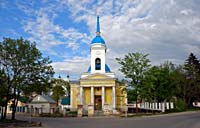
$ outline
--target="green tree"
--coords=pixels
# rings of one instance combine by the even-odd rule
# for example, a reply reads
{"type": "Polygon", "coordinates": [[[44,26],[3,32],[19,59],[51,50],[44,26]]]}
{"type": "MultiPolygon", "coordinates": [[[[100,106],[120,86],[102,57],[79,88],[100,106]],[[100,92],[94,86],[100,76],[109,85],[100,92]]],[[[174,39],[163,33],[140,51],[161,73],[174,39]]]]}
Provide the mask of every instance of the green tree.
{"type": "MultiPolygon", "coordinates": [[[[28,90],[31,92],[39,91],[39,93],[40,93],[47,90],[47,82],[52,78],[54,73],[53,70],[52,66],[50,65],[51,61],[47,58],[42,57],[42,55],[40,51],[36,48],[36,44],[24,39],[20,38],[21,39],[16,39],[4,38],[2,42],[0,42],[0,66],[2,70],[4,70],[5,75],[7,79],[6,80],[6,97],[5,101],[6,103],[6,107],[7,109],[7,104],[10,99],[8,97],[12,96],[13,100],[12,110],[12,119],[15,119],[15,115],[18,98],[20,94],[20,92],[25,92],[28,90]],[[12,90],[12,92],[10,95],[10,90],[12,90]]],[[[4,114],[4,118],[6,118],[6,110],[5,108],[4,114]]]]}
{"type": "Polygon", "coordinates": [[[58,107],[58,105],[59,99],[65,95],[67,95],[64,86],[65,88],[68,84],[68,82],[64,81],[64,80],[60,78],[58,79],[54,79],[53,82],[54,83],[53,86],[52,90],[53,94],[52,93],[52,97],[56,102],[58,107]]]}
{"type": "Polygon", "coordinates": [[[184,82],[184,76],[180,69],[180,67],[176,67],[175,65],[170,62],[165,62],[165,63],[159,66],[154,66],[147,72],[144,86],[143,91],[144,89],[144,97],[149,101],[163,102],[167,100],[170,101],[172,98],[181,93],[180,91],[182,91],[182,85],[184,82]]]}
{"type": "Polygon", "coordinates": [[[52,97],[55,101],[56,100],[58,106],[58,102],[61,97],[66,96],[70,97],[70,83],[69,82],[64,80],[60,77],[59,79],[53,79],[52,82],[53,86],[52,90],[53,92],[52,97]]]}
{"type": "MultiPolygon", "coordinates": [[[[5,75],[4,70],[1,70],[0,68],[0,107],[4,107],[6,106],[5,103],[6,105],[5,101],[6,97],[6,88],[7,90],[6,79],[7,79],[5,75]]],[[[2,120],[4,116],[3,112],[3,108],[1,110],[1,118],[2,120]]]]}
{"type": "Polygon", "coordinates": [[[185,95],[185,99],[187,106],[187,107],[191,107],[193,102],[197,101],[195,100],[200,100],[200,92],[199,94],[200,90],[200,63],[196,56],[192,53],[191,53],[186,61],[184,66],[186,78],[185,95]]]}
{"type": "Polygon", "coordinates": [[[131,94],[134,94],[136,101],[136,114],[138,110],[138,107],[137,102],[140,95],[140,94],[144,93],[142,91],[143,86],[143,82],[145,78],[145,74],[148,70],[150,67],[150,60],[147,58],[148,54],[136,53],[129,53],[123,58],[116,58],[116,59],[121,66],[119,70],[125,75],[125,77],[129,79],[130,80],[130,84],[132,88],[132,90],[131,94]]]}

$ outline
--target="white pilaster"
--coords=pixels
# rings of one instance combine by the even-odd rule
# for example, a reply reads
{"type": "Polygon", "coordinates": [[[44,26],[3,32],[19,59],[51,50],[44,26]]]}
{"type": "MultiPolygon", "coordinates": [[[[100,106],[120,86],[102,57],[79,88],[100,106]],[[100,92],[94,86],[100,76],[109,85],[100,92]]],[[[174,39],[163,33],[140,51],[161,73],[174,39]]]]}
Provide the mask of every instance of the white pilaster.
{"type": "Polygon", "coordinates": [[[112,89],[112,100],[113,108],[115,111],[116,105],[116,95],[115,86],[113,86],[112,89]]]}
{"type": "Polygon", "coordinates": [[[158,108],[158,103],[156,101],[155,106],[156,111],[158,108]]]}
{"type": "Polygon", "coordinates": [[[102,110],[104,110],[105,98],[105,88],[106,87],[102,86],[102,110]]]}
{"type": "Polygon", "coordinates": [[[80,86],[80,104],[83,105],[83,88],[84,87],[80,86]]]}
{"type": "Polygon", "coordinates": [[[173,102],[170,102],[170,109],[174,109],[174,105],[173,102]]]}
{"type": "Polygon", "coordinates": [[[91,105],[94,105],[94,88],[95,87],[91,86],[91,105]]]}
{"type": "Polygon", "coordinates": [[[73,103],[73,91],[71,86],[70,88],[70,107],[72,110],[73,105],[72,107],[73,103]]]}

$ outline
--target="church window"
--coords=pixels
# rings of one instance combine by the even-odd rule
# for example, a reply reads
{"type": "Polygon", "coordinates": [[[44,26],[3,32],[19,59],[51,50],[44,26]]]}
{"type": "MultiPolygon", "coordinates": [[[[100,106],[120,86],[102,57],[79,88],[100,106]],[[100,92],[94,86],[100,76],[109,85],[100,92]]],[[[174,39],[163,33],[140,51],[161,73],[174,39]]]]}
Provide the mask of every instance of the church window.
{"type": "Polygon", "coordinates": [[[96,58],[95,61],[95,70],[101,70],[101,62],[100,58],[96,58]]]}

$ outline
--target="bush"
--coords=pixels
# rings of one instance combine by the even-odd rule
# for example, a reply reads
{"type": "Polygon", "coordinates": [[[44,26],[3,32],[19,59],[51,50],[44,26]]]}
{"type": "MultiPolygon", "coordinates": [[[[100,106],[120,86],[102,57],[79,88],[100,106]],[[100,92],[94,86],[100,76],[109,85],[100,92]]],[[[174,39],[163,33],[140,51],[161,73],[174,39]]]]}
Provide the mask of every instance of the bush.
{"type": "Polygon", "coordinates": [[[175,106],[176,105],[175,111],[180,112],[187,110],[186,109],[186,105],[183,99],[177,99],[175,106]]]}
{"type": "Polygon", "coordinates": [[[52,114],[48,113],[42,113],[38,116],[43,117],[63,117],[63,114],[58,112],[56,112],[52,114]]]}
{"type": "Polygon", "coordinates": [[[56,112],[52,114],[51,113],[51,117],[63,117],[63,114],[58,112],[56,112]]]}
{"type": "Polygon", "coordinates": [[[49,113],[42,113],[38,116],[43,117],[51,117],[51,114],[49,113]]]}
{"type": "Polygon", "coordinates": [[[68,117],[77,117],[77,113],[78,115],[77,111],[70,111],[65,115],[68,117]]]}

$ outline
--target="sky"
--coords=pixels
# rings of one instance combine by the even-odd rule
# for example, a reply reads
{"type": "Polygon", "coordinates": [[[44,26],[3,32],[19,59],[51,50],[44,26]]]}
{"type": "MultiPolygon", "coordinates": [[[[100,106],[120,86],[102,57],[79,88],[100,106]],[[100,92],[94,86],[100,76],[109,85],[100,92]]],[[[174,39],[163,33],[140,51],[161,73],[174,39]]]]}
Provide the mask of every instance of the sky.
{"type": "Polygon", "coordinates": [[[54,69],[56,78],[60,75],[64,79],[69,75],[71,79],[79,79],[82,72],[86,72],[90,64],[90,43],[95,36],[96,26],[96,17],[98,12],[100,19],[101,35],[106,42],[107,50],[106,61],[112,72],[114,72],[118,78],[123,78],[123,74],[119,71],[120,65],[116,62],[115,58],[121,58],[129,52],[139,52],[145,54],[149,54],[148,58],[150,59],[152,65],[159,65],[166,61],[170,61],[175,64],[183,64],[191,52],[200,58],[200,0],[0,0],[0,42],[5,37],[16,39],[21,37],[37,44],[37,48],[41,51],[44,57],[49,56],[52,61],[52,65],[54,69]]]}

